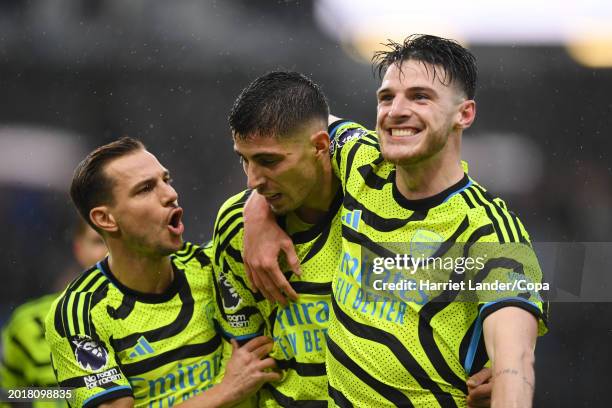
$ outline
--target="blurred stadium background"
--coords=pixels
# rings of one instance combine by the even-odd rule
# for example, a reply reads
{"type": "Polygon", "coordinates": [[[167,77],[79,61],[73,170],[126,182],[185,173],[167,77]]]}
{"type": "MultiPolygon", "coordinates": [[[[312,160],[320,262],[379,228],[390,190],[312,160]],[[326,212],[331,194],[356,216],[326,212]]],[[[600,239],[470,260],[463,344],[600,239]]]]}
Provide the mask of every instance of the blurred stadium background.
{"type": "MultiPolygon", "coordinates": [[[[334,114],[374,126],[377,82],[367,60],[385,38],[400,40],[407,34],[425,32],[459,39],[471,48],[479,60],[478,117],[463,139],[471,175],[508,202],[523,219],[534,241],[612,241],[612,3],[592,0],[565,2],[516,0],[506,6],[482,0],[468,2],[359,1],[351,0],[274,1],[48,0],[0,0],[0,226],[0,321],[4,322],[15,306],[30,298],[50,292],[56,276],[75,267],[71,260],[70,233],[75,213],[66,194],[73,168],[89,149],[125,134],[141,138],[172,172],[186,215],[187,240],[207,241],[217,209],[224,199],[245,187],[242,170],[234,154],[226,118],[235,96],[253,79],[271,69],[293,69],[307,74],[324,87],[334,114]]],[[[612,304],[600,303],[556,303],[551,306],[550,333],[538,342],[536,407],[611,406],[609,387],[612,335],[612,304]]],[[[602,278],[611,272],[610,265],[600,271],[602,278]]]]}

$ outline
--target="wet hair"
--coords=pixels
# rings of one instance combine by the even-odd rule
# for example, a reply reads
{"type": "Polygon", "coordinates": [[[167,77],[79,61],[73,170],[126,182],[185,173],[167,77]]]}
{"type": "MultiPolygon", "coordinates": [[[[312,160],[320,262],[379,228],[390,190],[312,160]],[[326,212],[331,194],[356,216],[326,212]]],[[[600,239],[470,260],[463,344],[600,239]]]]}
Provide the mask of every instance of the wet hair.
{"type": "Polygon", "coordinates": [[[229,124],[234,136],[243,139],[254,136],[265,137],[286,137],[296,130],[315,120],[320,120],[323,124],[327,124],[329,112],[329,107],[326,99],[319,86],[307,77],[297,72],[281,71],[274,71],[266,74],[256,79],[243,90],[235,101],[229,115],[229,124]]]}
{"type": "Polygon", "coordinates": [[[454,82],[465,94],[468,99],[474,99],[477,79],[477,72],[476,59],[472,53],[455,41],[431,35],[414,34],[406,38],[401,44],[390,40],[385,45],[387,49],[376,52],[372,58],[373,68],[381,79],[389,67],[397,63],[400,70],[403,62],[409,60],[414,60],[422,62],[427,70],[433,69],[433,78],[438,77],[441,83],[447,86],[454,82]],[[444,72],[438,72],[440,67],[444,72]]]}
{"type": "Polygon", "coordinates": [[[104,170],[107,164],[118,158],[132,153],[136,151],[145,149],[144,143],[129,137],[122,137],[122,138],[97,148],[87,155],[85,159],[79,163],[74,172],[70,190],[71,198],[79,213],[84,220],[96,231],[101,232],[93,223],[90,218],[89,214],[92,208],[105,204],[114,204],[112,191],[113,185],[113,180],[106,175],[104,170]]]}

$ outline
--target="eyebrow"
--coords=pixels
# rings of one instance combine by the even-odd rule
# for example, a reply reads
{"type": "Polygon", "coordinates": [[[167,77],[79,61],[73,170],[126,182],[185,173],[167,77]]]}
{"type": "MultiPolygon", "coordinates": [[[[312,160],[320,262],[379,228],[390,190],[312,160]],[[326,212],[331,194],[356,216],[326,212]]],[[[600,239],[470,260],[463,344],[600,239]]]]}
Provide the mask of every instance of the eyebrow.
{"type": "MultiPolygon", "coordinates": [[[[282,154],[277,152],[260,152],[252,156],[252,159],[256,159],[264,157],[275,156],[282,156],[282,154]]],[[[241,154],[238,150],[234,150],[234,151],[239,157],[247,159],[246,158],[242,153],[241,154]]]]}
{"type": "MultiPolygon", "coordinates": [[[[157,178],[155,177],[149,177],[143,180],[142,180],[135,185],[131,190],[132,194],[133,193],[137,192],[140,188],[149,183],[154,182],[154,184],[157,180],[157,178]]],[[[169,178],[170,174],[168,170],[166,168],[163,172],[163,178],[169,178]]]]}
{"type": "MultiPolygon", "coordinates": [[[[415,86],[416,87],[412,87],[408,88],[408,91],[412,93],[419,92],[426,92],[430,93],[434,95],[437,95],[437,93],[433,88],[429,87],[415,86]]],[[[389,93],[393,92],[391,88],[389,87],[385,87],[378,90],[377,89],[376,95],[379,96],[382,94],[389,93]]]]}

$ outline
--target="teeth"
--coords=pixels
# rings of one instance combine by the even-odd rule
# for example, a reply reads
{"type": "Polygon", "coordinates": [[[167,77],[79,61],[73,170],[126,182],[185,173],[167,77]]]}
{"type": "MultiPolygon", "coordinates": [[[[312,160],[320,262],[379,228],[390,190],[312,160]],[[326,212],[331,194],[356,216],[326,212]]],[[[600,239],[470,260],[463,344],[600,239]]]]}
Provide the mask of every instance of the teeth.
{"type": "Polygon", "coordinates": [[[394,136],[412,136],[418,132],[414,129],[398,129],[392,128],[391,131],[391,135],[394,136]]]}

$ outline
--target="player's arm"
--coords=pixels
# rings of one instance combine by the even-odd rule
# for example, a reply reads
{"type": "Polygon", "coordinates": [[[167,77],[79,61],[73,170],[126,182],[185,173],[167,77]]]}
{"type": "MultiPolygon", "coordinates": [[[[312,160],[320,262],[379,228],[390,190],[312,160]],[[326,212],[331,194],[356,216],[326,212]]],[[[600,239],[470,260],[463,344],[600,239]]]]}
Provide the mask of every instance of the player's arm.
{"type": "Polygon", "coordinates": [[[299,260],[290,237],[277,223],[275,217],[264,198],[254,190],[245,205],[244,214],[244,228],[243,257],[246,276],[255,290],[259,290],[265,298],[271,301],[277,301],[286,307],[288,297],[292,300],[297,300],[297,294],[281,271],[278,260],[279,256],[284,255],[291,270],[297,275],[301,275],[299,260]]]}
{"type": "Polygon", "coordinates": [[[535,383],[535,375],[534,366],[535,356],[534,352],[538,330],[538,322],[533,314],[519,307],[508,306],[500,309],[486,317],[483,324],[484,335],[487,352],[492,363],[493,381],[491,407],[531,407],[532,403],[535,383]]]}

